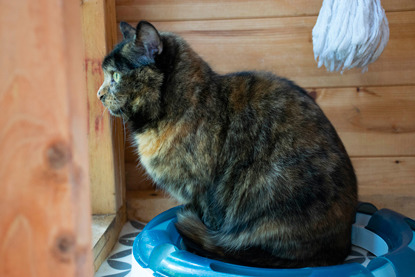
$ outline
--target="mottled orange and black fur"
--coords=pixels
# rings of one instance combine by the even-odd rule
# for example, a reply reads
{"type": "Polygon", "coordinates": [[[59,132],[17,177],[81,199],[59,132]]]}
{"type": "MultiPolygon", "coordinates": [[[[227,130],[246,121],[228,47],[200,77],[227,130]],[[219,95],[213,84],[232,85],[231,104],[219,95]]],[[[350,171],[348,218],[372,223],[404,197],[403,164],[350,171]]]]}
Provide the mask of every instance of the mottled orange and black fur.
{"type": "Polygon", "coordinates": [[[97,95],[113,115],[120,116],[127,122],[138,148],[141,162],[157,185],[184,204],[176,225],[188,249],[201,255],[233,263],[264,267],[292,267],[321,266],[341,263],[349,253],[351,242],[351,227],[357,202],[356,178],[349,158],[335,130],[313,99],[301,88],[286,79],[264,72],[242,72],[220,75],[214,72],[190,47],[182,38],[171,33],[159,33],[149,22],[140,22],[136,29],[125,23],[120,23],[124,39],[102,62],[106,80],[97,95]]]}

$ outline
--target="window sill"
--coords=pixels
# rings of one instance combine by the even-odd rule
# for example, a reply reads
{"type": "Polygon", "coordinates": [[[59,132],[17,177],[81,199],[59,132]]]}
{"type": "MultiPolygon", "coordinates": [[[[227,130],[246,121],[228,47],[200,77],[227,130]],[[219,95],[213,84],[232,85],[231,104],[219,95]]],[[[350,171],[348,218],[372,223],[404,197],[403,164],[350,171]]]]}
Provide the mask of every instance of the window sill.
{"type": "Polygon", "coordinates": [[[96,272],[102,263],[107,257],[111,251],[117,240],[121,229],[126,220],[125,208],[120,208],[117,214],[99,215],[92,215],[92,244],[94,263],[94,268],[96,272]]]}

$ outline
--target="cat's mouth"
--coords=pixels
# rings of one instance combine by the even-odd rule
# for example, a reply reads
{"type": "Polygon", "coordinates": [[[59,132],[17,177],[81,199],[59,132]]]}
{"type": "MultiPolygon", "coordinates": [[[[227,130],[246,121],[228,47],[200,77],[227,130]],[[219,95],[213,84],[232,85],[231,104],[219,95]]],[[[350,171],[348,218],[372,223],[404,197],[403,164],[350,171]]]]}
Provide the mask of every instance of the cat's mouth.
{"type": "Polygon", "coordinates": [[[124,109],[125,101],[123,101],[116,99],[111,98],[109,94],[108,96],[110,97],[105,96],[101,98],[100,99],[104,107],[109,111],[111,115],[118,117],[126,117],[124,109]]]}
{"type": "Polygon", "coordinates": [[[105,108],[109,111],[111,115],[118,117],[122,117],[124,116],[123,107],[125,106],[127,98],[122,95],[117,95],[113,93],[112,94],[109,88],[108,79],[109,78],[106,78],[97,93],[97,97],[101,102],[105,108]]]}

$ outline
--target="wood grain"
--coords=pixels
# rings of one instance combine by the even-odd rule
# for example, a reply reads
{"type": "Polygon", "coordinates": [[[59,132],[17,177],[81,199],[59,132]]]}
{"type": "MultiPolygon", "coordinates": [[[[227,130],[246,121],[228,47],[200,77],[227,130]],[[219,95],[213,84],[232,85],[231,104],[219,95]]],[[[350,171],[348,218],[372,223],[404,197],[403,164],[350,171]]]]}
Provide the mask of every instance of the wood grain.
{"type": "MultiPolygon", "coordinates": [[[[388,13],[390,29],[390,39],[385,50],[377,61],[369,66],[369,71],[362,75],[360,70],[354,69],[343,74],[327,72],[325,68],[318,68],[313,55],[311,32],[316,20],[316,16],[300,17],[244,19],[225,20],[153,22],[159,30],[175,32],[183,36],[198,53],[219,73],[248,70],[263,70],[270,71],[293,80],[303,87],[336,87],[359,86],[406,85],[415,85],[415,51],[410,50],[415,43],[415,11],[388,13]]],[[[138,23],[134,21],[130,24],[134,25],[138,23]]]]}
{"type": "Polygon", "coordinates": [[[375,158],[361,157],[363,158],[353,158],[352,161],[358,177],[359,187],[359,196],[360,200],[372,203],[379,208],[388,208],[399,212],[408,217],[415,219],[415,157],[397,157],[375,158]]]}
{"type": "MultiPolygon", "coordinates": [[[[223,1],[215,0],[184,0],[180,1],[164,0],[159,1],[145,0],[117,0],[117,19],[125,21],[137,21],[141,20],[162,21],[174,21],[230,19],[276,17],[310,16],[316,16],[319,12],[322,4],[322,0],[258,0],[254,1],[242,0],[227,0],[223,1]]],[[[394,11],[400,11],[415,10],[415,2],[412,0],[381,0],[382,8],[389,12],[394,11]]]]}
{"type": "Polygon", "coordinates": [[[115,12],[115,1],[103,1],[85,0],[82,5],[83,17],[83,35],[85,39],[85,65],[87,88],[87,98],[89,117],[88,122],[89,130],[88,134],[89,150],[90,177],[92,200],[92,210],[93,214],[115,214],[119,208],[123,205],[125,176],[124,173],[124,146],[123,123],[118,119],[110,116],[108,111],[105,111],[103,105],[97,98],[96,94],[103,81],[103,73],[101,67],[101,63],[104,56],[111,50],[116,41],[115,12]]]}
{"type": "Polygon", "coordinates": [[[126,161],[125,165],[126,175],[126,189],[129,190],[144,190],[153,189],[154,187],[154,183],[151,179],[147,174],[144,168],[138,163],[127,163],[126,161]]]}
{"type": "Polygon", "coordinates": [[[415,86],[395,86],[393,87],[358,87],[344,88],[308,89],[334,126],[338,132],[350,156],[354,157],[361,156],[415,156],[415,86]]]}
{"type": "Polygon", "coordinates": [[[127,218],[130,220],[138,220],[144,222],[148,222],[155,216],[166,210],[178,205],[176,201],[166,195],[162,192],[154,190],[142,190],[132,191],[132,190],[127,192],[127,218]]]}
{"type": "Polygon", "coordinates": [[[120,232],[125,224],[127,215],[126,210],[126,204],[118,210],[117,214],[113,215],[111,222],[105,231],[100,237],[96,244],[93,246],[94,266],[94,270],[97,271],[103,262],[107,259],[113,248],[116,242],[118,241],[120,232]]]}
{"type": "Polygon", "coordinates": [[[0,177],[1,181],[0,208],[0,276],[16,277],[25,276],[91,276],[93,272],[92,266],[90,216],[87,128],[86,122],[87,110],[85,99],[85,77],[83,73],[83,58],[80,5],[73,1],[1,1],[0,13],[0,64],[0,108],[2,115],[0,119],[0,177]]]}

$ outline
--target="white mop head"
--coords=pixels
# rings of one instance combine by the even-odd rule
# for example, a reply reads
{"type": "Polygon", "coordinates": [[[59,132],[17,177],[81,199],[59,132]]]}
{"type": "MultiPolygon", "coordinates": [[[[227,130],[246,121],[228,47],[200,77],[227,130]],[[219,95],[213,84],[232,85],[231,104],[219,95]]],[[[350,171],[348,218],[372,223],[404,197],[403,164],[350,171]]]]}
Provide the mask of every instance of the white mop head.
{"type": "Polygon", "coordinates": [[[388,22],[384,10],[381,6],[380,0],[324,0],[317,20],[312,32],[314,56],[319,68],[324,64],[328,71],[342,71],[357,67],[363,68],[362,72],[367,71],[368,64],[374,62],[380,55],[384,49],[389,39],[389,31],[388,22]]]}

